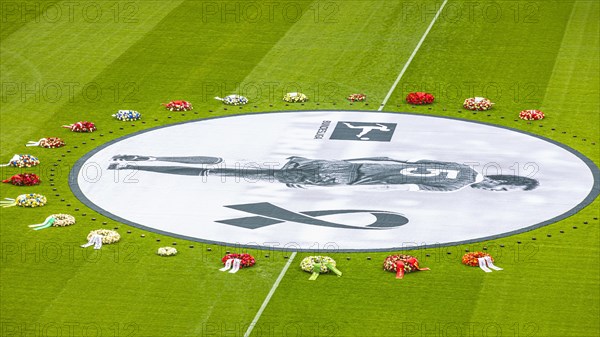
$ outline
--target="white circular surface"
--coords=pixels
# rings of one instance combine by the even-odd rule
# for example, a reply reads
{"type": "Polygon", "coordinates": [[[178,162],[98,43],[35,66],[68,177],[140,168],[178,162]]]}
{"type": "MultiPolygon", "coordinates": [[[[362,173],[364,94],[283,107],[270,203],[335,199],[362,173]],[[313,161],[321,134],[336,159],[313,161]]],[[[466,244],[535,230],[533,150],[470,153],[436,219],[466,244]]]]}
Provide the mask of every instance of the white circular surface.
{"type": "MultiPolygon", "coordinates": [[[[196,121],[149,130],[108,143],[81,159],[74,171],[77,176],[71,188],[87,205],[111,217],[139,227],[202,241],[293,249],[360,250],[390,249],[415,245],[447,244],[479,240],[525,230],[557,220],[582,204],[594,188],[594,174],[588,165],[571,151],[540,138],[503,128],[460,120],[407,114],[349,111],[303,111],[299,112],[252,114],[196,121]],[[539,181],[539,187],[530,191],[493,192],[466,187],[448,192],[410,191],[401,185],[313,186],[309,184],[294,189],[275,179],[271,181],[219,176],[210,172],[208,177],[170,174],[135,170],[107,170],[113,156],[123,154],[163,157],[208,156],[223,158],[226,168],[234,168],[252,163],[252,167],[281,168],[291,156],[327,160],[340,160],[370,157],[387,157],[406,162],[426,160],[467,164],[481,174],[503,174],[528,176],[539,181]],[[370,212],[307,217],[348,227],[333,227],[265,216],[275,223],[254,229],[223,223],[233,219],[262,216],[226,206],[257,204],[267,203],[304,217],[300,212],[339,210],[363,210],[389,212],[403,215],[409,222],[401,226],[373,229],[365,227],[376,220],[370,212]],[[343,129],[345,124],[337,122],[348,122],[357,127],[386,125],[389,131],[372,130],[358,137],[362,129],[344,139],[330,139],[336,127],[343,129]],[[321,128],[325,121],[330,121],[328,129],[321,128]],[[390,137],[389,141],[381,141],[378,137],[390,137]]],[[[136,162],[135,165],[198,167],[202,166],[170,162],[136,162]]]]}

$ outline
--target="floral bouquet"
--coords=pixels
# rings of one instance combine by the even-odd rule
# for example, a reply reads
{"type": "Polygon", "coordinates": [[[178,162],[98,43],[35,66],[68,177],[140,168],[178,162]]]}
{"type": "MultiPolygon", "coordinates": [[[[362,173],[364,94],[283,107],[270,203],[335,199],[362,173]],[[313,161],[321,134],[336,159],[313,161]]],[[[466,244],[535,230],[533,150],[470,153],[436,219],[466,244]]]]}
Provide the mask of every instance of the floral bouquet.
{"type": "Polygon", "coordinates": [[[240,267],[242,268],[247,267],[252,267],[256,263],[255,259],[252,255],[244,253],[242,254],[226,254],[221,260],[224,265],[226,265],[227,261],[230,260],[236,259],[240,259],[241,261],[240,267]]]}
{"type": "Polygon", "coordinates": [[[28,146],[38,146],[46,148],[57,148],[65,146],[65,143],[63,139],[56,137],[49,137],[47,138],[43,138],[38,141],[30,141],[25,145],[28,146]]]}
{"type": "Polygon", "coordinates": [[[297,92],[293,92],[291,93],[287,93],[283,98],[284,101],[290,103],[296,103],[300,102],[300,103],[308,101],[308,97],[302,93],[297,92]]]}
{"type": "Polygon", "coordinates": [[[157,254],[161,256],[173,256],[177,254],[178,252],[176,248],[169,246],[165,246],[167,247],[161,247],[157,250],[157,254]]]}
{"type": "Polygon", "coordinates": [[[410,92],[406,97],[406,102],[413,105],[422,105],[429,104],[433,103],[434,99],[435,99],[433,95],[429,93],[421,92],[410,92]]]}
{"type": "Polygon", "coordinates": [[[544,118],[545,118],[545,116],[543,112],[539,110],[524,110],[519,113],[519,117],[522,119],[527,120],[540,120],[544,118]]]}
{"type": "Polygon", "coordinates": [[[22,168],[27,167],[27,168],[39,165],[40,161],[35,157],[31,155],[26,154],[22,155],[15,154],[11,159],[8,164],[4,164],[0,166],[6,166],[17,167],[22,168]]]}
{"type": "Polygon", "coordinates": [[[24,173],[20,174],[16,174],[9,178],[2,181],[4,183],[11,183],[12,185],[19,186],[28,186],[39,185],[40,183],[40,179],[38,175],[31,173],[24,173]]]}
{"type": "Polygon", "coordinates": [[[64,128],[68,128],[73,132],[93,132],[97,130],[96,126],[93,122],[85,121],[81,121],[76,123],[67,125],[63,125],[64,128]]]}
{"type": "Polygon", "coordinates": [[[141,115],[138,111],[130,110],[119,110],[117,113],[112,115],[112,116],[121,121],[135,121],[141,119],[141,115]]]}
{"type": "Polygon", "coordinates": [[[167,110],[172,111],[188,111],[193,109],[192,105],[190,102],[183,100],[175,100],[163,105],[167,110]]]}
{"type": "Polygon", "coordinates": [[[488,110],[492,108],[494,104],[489,99],[481,97],[476,97],[472,98],[468,98],[464,101],[463,106],[466,109],[474,111],[483,111],[488,110]]]}
{"type": "Polygon", "coordinates": [[[301,261],[300,266],[302,270],[308,272],[312,274],[309,280],[316,280],[321,273],[327,273],[331,271],[337,275],[338,277],[342,277],[342,272],[336,268],[336,261],[330,257],[326,256],[308,256],[301,261]]]}
{"type": "Polygon", "coordinates": [[[25,194],[19,195],[16,199],[6,198],[4,200],[0,201],[0,205],[5,208],[14,206],[35,208],[36,207],[41,207],[45,205],[47,201],[46,197],[40,194],[31,193],[29,194],[25,194]]]}
{"type": "Polygon", "coordinates": [[[117,232],[113,230],[103,229],[97,229],[99,230],[94,230],[89,233],[87,237],[88,240],[92,240],[91,239],[93,235],[98,235],[102,236],[102,244],[110,244],[118,242],[120,239],[120,234],[117,232]]]}
{"type": "Polygon", "coordinates": [[[392,272],[396,272],[396,279],[402,279],[405,273],[408,273],[416,271],[420,271],[431,270],[428,268],[420,268],[418,264],[418,260],[414,256],[408,255],[398,254],[400,255],[391,255],[387,257],[384,261],[383,266],[384,270],[392,272]]]}
{"type": "Polygon", "coordinates": [[[32,228],[35,230],[39,230],[47,228],[52,226],[57,227],[64,227],[69,226],[75,224],[75,219],[72,215],[66,214],[52,214],[46,218],[44,222],[40,224],[29,225],[28,227],[32,228]]]}
{"type": "Polygon", "coordinates": [[[347,99],[352,102],[362,102],[366,100],[366,95],[364,94],[352,94],[348,96],[347,99]]]}
{"type": "Polygon", "coordinates": [[[224,98],[216,97],[214,99],[221,100],[224,104],[228,105],[232,105],[236,106],[240,105],[244,105],[248,103],[248,99],[246,97],[238,95],[229,95],[224,98]]]}
{"type": "Polygon", "coordinates": [[[470,252],[465,254],[464,254],[462,258],[462,264],[469,266],[475,267],[479,266],[478,258],[484,258],[489,256],[490,257],[492,262],[494,262],[494,259],[490,256],[492,255],[482,252],[470,252]]]}

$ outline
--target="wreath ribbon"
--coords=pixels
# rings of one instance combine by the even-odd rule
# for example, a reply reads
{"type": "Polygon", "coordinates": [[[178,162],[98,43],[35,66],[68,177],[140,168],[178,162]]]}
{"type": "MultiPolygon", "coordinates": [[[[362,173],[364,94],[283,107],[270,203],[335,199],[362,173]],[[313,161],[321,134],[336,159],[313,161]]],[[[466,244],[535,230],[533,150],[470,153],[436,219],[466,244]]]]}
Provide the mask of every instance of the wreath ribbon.
{"type": "Polygon", "coordinates": [[[400,260],[396,262],[396,270],[397,268],[396,274],[396,278],[399,279],[403,279],[405,273],[404,268],[405,266],[403,261],[400,260]]]}
{"type": "Polygon", "coordinates": [[[12,165],[11,164],[11,162],[16,161],[20,159],[20,156],[17,154],[15,154],[9,161],[7,164],[1,164],[0,167],[4,167],[12,165]]]}
{"type": "MultiPolygon", "coordinates": [[[[400,260],[399,259],[396,263],[396,278],[399,279],[403,279],[405,272],[405,266],[404,261],[400,260]]],[[[418,262],[416,259],[412,258],[407,260],[408,263],[412,265],[419,271],[426,271],[431,270],[428,268],[421,268],[418,266],[418,262]]]]}
{"type": "Polygon", "coordinates": [[[504,269],[494,265],[492,261],[490,256],[486,256],[478,258],[477,258],[479,266],[483,271],[487,273],[491,272],[493,271],[489,268],[499,271],[504,269]]]}
{"type": "Polygon", "coordinates": [[[241,261],[243,260],[239,259],[235,258],[236,259],[228,259],[225,264],[225,267],[218,269],[221,271],[225,271],[229,270],[229,273],[237,273],[241,267],[241,261]]]}
{"type": "MultiPolygon", "coordinates": [[[[322,263],[314,263],[313,266],[312,274],[309,279],[310,280],[316,280],[321,272],[322,263]]],[[[336,268],[333,264],[328,262],[324,264],[327,268],[329,270],[336,274],[338,277],[342,277],[342,272],[336,268]]]]}
{"type": "Polygon", "coordinates": [[[321,263],[314,263],[313,266],[312,274],[309,279],[309,280],[313,281],[317,279],[321,271],[321,263]]]}
{"type": "Polygon", "coordinates": [[[339,277],[343,276],[342,275],[342,272],[335,267],[334,265],[330,263],[327,263],[325,264],[328,269],[334,273],[339,277]]]}
{"type": "Polygon", "coordinates": [[[32,230],[39,230],[47,228],[52,226],[56,220],[56,218],[52,215],[51,215],[47,217],[44,222],[40,224],[35,224],[27,226],[34,229],[32,230]]]}
{"type": "Polygon", "coordinates": [[[4,208],[16,206],[17,204],[16,200],[11,198],[5,198],[5,200],[1,200],[0,202],[0,206],[1,206],[4,208]]]}
{"type": "Polygon", "coordinates": [[[31,147],[36,146],[34,147],[40,146],[41,142],[47,139],[45,138],[41,138],[40,140],[36,142],[37,141],[29,141],[26,145],[26,146],[31,147]]]}
{"type": "Polygon", "coordinates": [[[101,248],[103,244],[102,239],[103,239],[102,235],[96,234],[95,234],[91,236],[88,242],[89,243],[84,244],[79,247],[86,248],[93,245],[95,250],[101,249],[101,248]]]}

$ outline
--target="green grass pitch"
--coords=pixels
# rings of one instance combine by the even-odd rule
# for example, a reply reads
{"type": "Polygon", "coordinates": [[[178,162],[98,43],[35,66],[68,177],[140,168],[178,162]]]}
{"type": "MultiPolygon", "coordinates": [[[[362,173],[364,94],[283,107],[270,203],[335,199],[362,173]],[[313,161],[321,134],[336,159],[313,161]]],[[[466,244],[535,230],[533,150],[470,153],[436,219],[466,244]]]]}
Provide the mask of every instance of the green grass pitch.
{"type": "MultiPolygon", "coordinates": [[[[14,153],[32,153],[43,161],[36,170],[44,181],[39,187],[23,188],[2,184],[0,197],[14,197],[26,190],[49,196],[48,206],[34,209],[11,208],[1,209],[0,336],[243,336],[285,264],[287,252],[250,250],[257,258],[257,265],[235,278],[218,272],[219,260],[230,247],[187,242],[119,224],[84,207],[68,188],[68,171],[78,158],[102,143],[142,129],[181,121],[241,113],[305,109],[377,109],[441,5],[441,1],[356,0],[224,1],[176,0],[112,1],[1,1],[0,39],[1,75],[1,162],[7,161],[14,153]],[[77,248],[90,230],[103,226],[119,228],[123,241],[94,252],[77,248]],[[73,213],[79,222],[73,227],[35,232],[26,227],[53,213],[73,213]],[[25,142],[46,136],[62,136],[68,145],[60,149],[24,148],[25,142]],[[95,121],[100,129],[92,134],[73,134],[59,126],[81,120],[95,121]],[[212,97],[242,92],[252,101],[244,107],[226,107],[212,97]],[[167,112],[159,105],[173,99],[189,99],[196,109],[186,113],[167,112]],[[118,108],[142,111],[144,120],[128,124],[109,118],[118,108]],[[302,106],[281,102],[283,92],[299,90],[312,99],[302,106]],[[178,257],[161,259],[153,253],[159,246],[177,241],[178,257]],[[353,92],[366,92],[369,104],[349,103],[344,97],[353,92]]],[[[413,252],[431,272],[412,274],[400,282],[380,267],[386,253],[332,254],[345,274],[342,278],[322,276],[314,283],[297,267],[305,253],[299,253],[274,294],[251,336],[600,336],[599,210],[597,201],[565,220],[530,232],[486,242],[413,252]],[[487,247],[505,270],[492,278],[460,264],[459,258],[466,249],[477,250],[487,247]]],[[[467,118],[532,132],[570,146],[600,165],[599,38],[599,1],[449,1],[383,110],[467,118]],[[496,104],[495,110],[473,114],[461,108],[462,99],[476,95],[490,96],[496,104]],[[436,104],[414,108],[403,101],[406,94],[419,89],[436,94],[436,104]],[[520,109],[543,109],[548,118],[532,124],[518,119],[520,109]]],[[[2,168],[2,179],[20,171],[14,168],[2,168]]]]}

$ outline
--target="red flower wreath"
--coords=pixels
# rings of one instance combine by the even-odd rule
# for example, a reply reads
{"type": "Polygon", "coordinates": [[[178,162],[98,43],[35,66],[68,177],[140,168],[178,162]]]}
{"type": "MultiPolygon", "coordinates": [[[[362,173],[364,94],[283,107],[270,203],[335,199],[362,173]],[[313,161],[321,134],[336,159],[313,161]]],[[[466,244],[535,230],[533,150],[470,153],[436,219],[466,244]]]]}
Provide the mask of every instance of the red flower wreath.
{"type": "Polygon", "coordinates": [[[68,125],[63,125],[63,127],[68,128],[73,132],[93,132],[97,130],[96,126],[93,122],[85,121],[81,121],[76,123],[68,125]]]}
{"type": "Polygon", "coordinates": [[[225,265],[227,261],[227,260],[234,259],[240,259],[241,261],[241,268],[248,267],[252,267],[255,263],[256,262],[254,257],[253,256],[249,254],[244,253],[242,254],[229,254],[225,255],[222,259],[222,263],[225,265]]]}
{"type": "Polygon", "coordinates": [[[40,183],[40,179],[38,175],[31,173],[25,173],[21,174],[17,174],[7,179],[2,181],[4,183],[11,183],[12,185],[19,186],[28,186],[39,185],[40,183]]]}
{"type": "Polygon", "coordinates": [[[522,119],[527,120],[540,120],[544,118],[545,118],[545,116],[543,112],[539,110],[524,110],[519,113],[519,117],[522,119]]]}
{"type": "Polygon", "coordinates": [[[433,95],[429,93],[421,92],[410,92],[406,97],[407,104],[408,103],[414,105],[420,105],[429,104],[433,103],[434,99],[435,99],[433,95]]]}
{"type": "Polygon", "coordinates": [[[37,141],[31,141],[26,144],[26,146],[38,146],[46,148],[56,148],[65,146],[65,143],[63,139],[56,137],[46,137],[48,138],[43,138],[36,142],[37,141]]]}
{"type": "Polygon", "coordinates": [[[46,148],[56,148],[65,146],[65,143],[63,139],[56,137],[49,137],[40,141],[40,146],[46,148]]]}
{"type": "Polygon", "coordinates": [[[167,110],[174,111],[188,111],[193,109],[192,105],[190,102],[182,100],[175,100],[177,101],[172,101],[166,104],[162,104],[167,110]]]}
{"type": "Polygon", "coordinates": [[[483,252],[470,252],[462,256],[462,263],[469,266],[473,266],[474,267],[479,266],[478,258],[481,258],[489,255],[493,263],[494,259],[488,254],[483,252]]]}
{"type": "Polygon", "coordinates": [[[387,257],[384,261],[383,266],[384,270],[392,272],[396,272],[396,278],[403,278],[404,273],[408,273],[416,271],[420,271],[429,270],[429,268],[420,268],[418,264],[418,260],[414,256],[408,255],[398,254],[400,255],[391,255],[387,257]]]}
{"type": "Polygon", "coordinates": [[[468,110],[475,111],[484,111],[492,109],[494,103],[492,103],[489,99],[482,97],[475,97],[471,98],[467,98],[463,103],[463,107],[468,110]]]}
{"type": "Polygon", "coordinates": [[[361,102],[366,100],[366,95],[364,94],[352,94],[346,98],[352,102],[358,101],[356,102],[361,102]]]}

